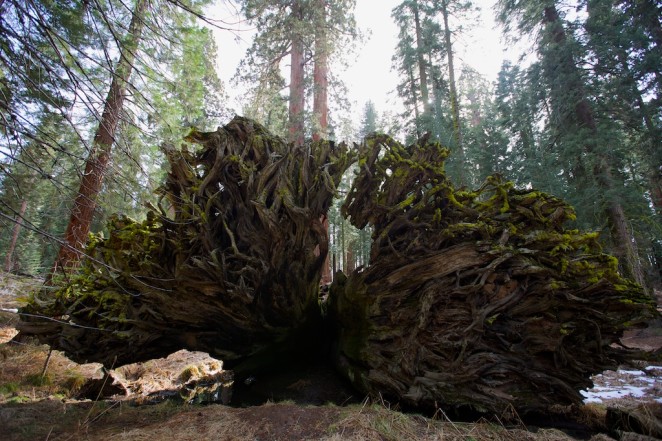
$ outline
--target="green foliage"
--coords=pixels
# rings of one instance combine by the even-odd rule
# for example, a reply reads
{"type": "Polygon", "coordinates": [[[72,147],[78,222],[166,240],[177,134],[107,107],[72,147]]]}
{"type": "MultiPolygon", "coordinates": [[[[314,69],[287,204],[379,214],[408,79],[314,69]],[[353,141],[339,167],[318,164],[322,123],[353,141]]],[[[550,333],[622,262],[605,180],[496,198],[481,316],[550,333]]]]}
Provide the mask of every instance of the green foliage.
{"type": "Polygon", "coordinates": [[[52,114],[46,114],[42,119],[38,128],[42,136],[49,143],[41,143],[35,139],[18,151],[18,156],[5,166],[6,173],[0,184],[0,211],[3,215],[0,219],[0,250],[7,253],[22,202],[27,201],[27,209],[23,216],[17,247],[14,251],[12,261],[12,270],[30,274],[38,274],[49,268],[53,261],[57,248],[51,241],[51,237],[57,237],[65,228],[71,199],[78,177],[72,173],[76,168],[81,150],[80,141],[74,131],[64,122],[62,118],[52,114]]]}
{"type": "Polygon", "coordinates": [[[659,22],[637,15],[643,11],[653,14],[652,2],[626,2],[619,6],[611,2],[591,1],[582,4],[584,14],[569,14],[562,2],[502,1],[498,3],[500,21],[509,34],[524,33],[533,36],[538,59],[525,71],[509,66],[502,71],[497,89],[498,113],[502,126],[509,131],[510,148],[522,161],[522,181],[561,195],[577,207],[579,227],[608,231],[602,239],[628,263],[621,269],[634,275],[644,284],[642,272],[654,273],[660,270],[639,268],[657,260],[654,249],[661,238],[659,228],[653,233],[643,220],[655,215],[654,210],[662,201],[656,203],[653,195],[660,194],[659,165],[662,161],[658,148],[649,148],[660,143],[659,106],[655,105],[657,92],[654,78],[640,61],[654,52],[655,40],[653,29],[659,29],[659,22]],[[617,220],[614,213],[621,209],[626,220],[617,220]],[[628,223],[627,235],[615,225],[628,223]],[[624,247],[635,239],[638,247],[624,247]]]}
{"type": "Polygon", "coordinates": [[[19,383],[14,382],[11,382],[0,385],[0,394],[5,395],[11,395],[18,391],[20,387],[19,383]]]}
{"type": "Polygon", "coordinates": [[[39,374],[30,374],[25,377],[23,381],[26,384],[38,387],[51,386],[53,383],[53,377],[47,373],[43,375],[39,374]]]}
{"type": "MultiPolygon", "coordinates": [[[[113,58],[120,46],[129,42],[123,31],[131,20],[132,5],[115,2],[55,2],[48,0],[27,3],[11,0],[2,3],[0,46],[0,91],[2,95],[0,130],[5,135],[0,143],[2,153],[0,181],[0,250],[7,254],[15,223],[23,200],[28,202],[10,269],[30,274],[43,273],[49,270],[60,245],[57,241],[66,229],[71,201],[76,193],[100,115],[100,104],[105,98],[116,62],[113,58]]],[[[119,211],[139,219],[145,215],[144,201],[156,202],[151,195],[166,171],[160,169],[163,160],[154,139],[179,141],[190,126],[215,127],[227,116],[223,103],[225,95],[215,70],[217,54],[211,31],[199,25],[188,9],[199,12],[209,1],[186,1],[186,9],[170,2],[150,1],[145,19],[147,29],[134,62],[137,75],[130,79],[131,105],[121,113],[118,128],[114,136],[113,156],[98,203],[93,229],[103,229],[110,213],[119,211]]]]}
{"type": "Polygon", "coordinates": [[[362,114],[358,136],[362,139],[368,135],[379,130],[378,123],[378,113],[373,102],[369,100],[365,104],[362,114]]]}

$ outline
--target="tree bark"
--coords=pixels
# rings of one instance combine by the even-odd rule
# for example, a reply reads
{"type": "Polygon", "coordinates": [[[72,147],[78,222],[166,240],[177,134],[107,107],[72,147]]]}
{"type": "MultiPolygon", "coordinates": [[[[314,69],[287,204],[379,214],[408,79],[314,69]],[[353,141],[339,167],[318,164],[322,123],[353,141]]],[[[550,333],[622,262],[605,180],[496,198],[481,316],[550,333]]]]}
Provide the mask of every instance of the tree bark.
{"type": "Polygon", "coordinates": [[[591,387],[591,373],[615,368],[628,351],[621,352],[616,346],[626,327],[656,315],[653,301],[638,286],[622,278],[611,258],[601,253],[596,235],[564,228],[563,224],[574,217],[572,208],[559,199],[534,190],[518,190],[497,176],[490,176],[477,191],[459,191],[446,179],[443,162],[450,152],[433,143],[419,143],[406,147],[383,135],[369,137],[358,159],[362,165],[342,209],[356,227],[374,226],[371,266],[335,279],[330,291],[329,317],[336,334],[335,359],[337,368],[360,391],[389,401],[433,411],[439,408],[468,408],[500,414],[509,409],[519,412],[546,412],[551,406],[578,404],[583,400],[580,390],[591,387]]]}
{"type": "Polygon", "coordinates": [[[107,170],[116,129],[120,119],[134,62],[144,26],[145,14],[149,4],[150,0],[137,0],[134,8],[125,43],[120,49],[120,55],[113,76],[99,124],[93,140],[92,147],[86,162],[85,170],[81,178],[81,183],[71,211],[71,216],[65,234],[64,239],[50,275],[54,275],[58,270],[69,271],[78,266],[82,255],[82,251],[87,241],[96,206],[97,197],[101,190],[103,181],[107,170]]]}
{"type": "Polygon", "coordinates": [[[313,77],[314,88],[313,101],[313,111],[315,119],[315,123],[313,129],[313,140],[318,141],[328,136],[328,48],[326,14],[326,0],[317,0],[317,7],[319,11],[320,17],[316,32],[315,41],[315,57],[313,77]]]}
{"type": "Polygon", "coordinates": [[[5,262],[5,271],[8,272],[12,271],[14,263],[13,260],[13,256],[19,235],[22,226],[25,213],[27,209],[28,200],[23,200],[18,214],[16,218],[12,234],[11,242],[7,251],[5,262]]]}
{"type": "Polygon", "coordinates": [[[421,135],[420,124],[420,113],[418,105],[418,101],[416,91],[416,82],[415,84],[413,69],[409,66],[408,72],[409,76],[410,90],[412,98],[412,103],[414,108],[415,124],[415,128],[416,136],[418,139],[421,135]]]}
{"type": "MultiPolygon", "coordinates": [[[[295,25],[292,31],[291,52],[289,113],[289,141],[296,146],[303,146],[305,136],[304,121],[305,97],[304,82],[304,44],[303,39],[295,25]]],[[[294,22],[299,24],[303,19],[303,14],[302,7],[298,1],[294,1],[292,5],[292,17],[294,22]]]]}
{"type": "MultiPolygon", "coordinates": [[[[320,17],[315,38],[315,57],[313,77],[314,88],[313,95],[313,110],[314,116],[313,135],[312,137],[313,141],[318,141],[328,138],[328,45],[326,27],[326,0],[317,0],[317,6],[320,17]]],[[[325,285],[331,283],[332,278],[328,252],[324,261],[322,272],[321,283],[325,285]]],[[[329,224],[327,214],[321,219],[328,236],[328,228],[329,224]]]]}
{"type": "Polygon", "coordinates": [[[419,12],[418,2],[416,0],[412,2],[412,9],[414,14],[415,32],[417,49],[417,56],[419,72],[419,80],[423,105],[423,113],[425,132],[432,131],[430,126],[432,115],[426,67],[424,56],[425,43],[423,42],[422,31],[419,12]]]}
{"type": "MultiPolygon", "coordinates": [[[[456,154],[459,164],[464,165],[465,159],[462,131],[460,116],[459,102],[457,94],[454,65],[454,56],[452,46],[451,32],[449,27],[448,18],[449,14],[448,9],[448,0],[441,1],[442,9],[442,13],[444,25],[444,37],[448,62],[449,80],[450,96],[453,125],[453,136],[455,143],[456,154]]],[[[460,176],[460,184],[463,184],[464,179],[460,176]]]]}

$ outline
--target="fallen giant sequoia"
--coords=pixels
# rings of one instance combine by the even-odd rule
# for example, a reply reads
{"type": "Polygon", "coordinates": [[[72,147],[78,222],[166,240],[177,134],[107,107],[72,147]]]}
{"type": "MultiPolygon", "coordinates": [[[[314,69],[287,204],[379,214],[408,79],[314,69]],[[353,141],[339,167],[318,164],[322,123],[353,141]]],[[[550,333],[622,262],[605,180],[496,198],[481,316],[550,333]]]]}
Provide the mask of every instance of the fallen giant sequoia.
{"type": "MultiPolygon", "coordinates": [[[[571,208],[558,199],[538,192],[514,190],[511,184],[493,176],[477,191],[455,190],[442,171],[447,150],[426,141],[406,148],[384,135],[371,136],[360,148],[359,171],[344,208],[356,226],[374,225],[371,265],[346,276],[339,274],[332,287],[326,320],[335,333],[334,358],[339,369],[360,391],[389,396],[415,406],[464,406],[499,411],[510,404],[519,410],[533,410],[580,401],[579,390],[590,386],[590,375],[615,365],[631,353],[613,347],[625,328],[652,314],[652,305],[637,286],[619,277],[614,258],[600,253],[596,235],[564,229],[563,223],[574,216],[571,208]]],[[[252,121],[238,118],[214,133],[192,133],[188,139],[203,146],[195,153],[166,148],[171,170],[162,189],[162,200],[141,224],[120,216],[111,219],[109,239],[93,236],[81,274],[60,287],[55,298],[43,293],[25,308],[21,334],[34,335],[75,359],[118,365],[166,355],[181,348],[204,351],[234,364],[245,361],[269,367],[283,350],[307,350],[323,333],[317,291],[328,242],[320,220],[330,205],[338,181],[353,159],[345,146],[320,141],[300,148],[289,146],[252,121]]]]}

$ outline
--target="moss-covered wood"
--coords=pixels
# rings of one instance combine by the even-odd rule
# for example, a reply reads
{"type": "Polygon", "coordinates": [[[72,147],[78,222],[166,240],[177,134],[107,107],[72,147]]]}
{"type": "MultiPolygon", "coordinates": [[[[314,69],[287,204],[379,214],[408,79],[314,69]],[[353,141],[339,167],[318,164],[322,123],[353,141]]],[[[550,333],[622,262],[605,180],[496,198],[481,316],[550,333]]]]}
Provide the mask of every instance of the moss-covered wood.
{"type": "Polygon", "coordinates": [[[513,407],[519,411],[544,410],[555,404],[564,405],[581,402],[580,390],[591,387],[590,375],[615,366],[631,353],[616,347],[624,330],[655,314],[652,304],[639,287],[619,276],[616,259],[602,253],[595,234],[566,229],[563,224],[575,218],[572,208],[559,199],[533,190],[518,190],[498,176],[490,177],[478,191],[455,189],[445,176],[443,166],[448,150],[424,140],[407,148],[383,134],[368,138],[359,157],[360,170],[343,208],[355,226],[374,225],[373,244],[370,267],[359,269],[347,277],[339,275],[331,289],[329,311],[337,331],[336,362],[340,370],[361,391],[394,399],[415,407],[464,407],[499,412],[513,407]]]}
{"type": "Polygon", "coordinates": [[[57,317],[59,322],[26,316],[20,330],[25,334],[34,334],[74,359],[118,365],[167,355],[182,348],[205,351],[229,363],[262,354],[269,354],[314,338],[320,325],[318,290],[321,266],[329,244],[320,220],[330,205],[341,176],[353,159],[345,146],[319,141],[300,147],[289,145],[251,120],[237,117],[226,126],[210,133],[191,132],[186,140],[201,147],[194,152],[165,145],[163,149],[171,166],[158,207],[152,207],[145,221],[139,222],[118,215],[109,222],[109,237],[93,236],[86,250],[89,256],[79,275],[56,292],[55,300],[50,292],[42,292],[24,312],[57,317]]]}
{"type": "Polygon", "coordinates": [[[490,177],[479,190],[456,189],[443,172],[448,150],[424,140],[407,148],[385,135],[371,135],[359,149],[358,174],[344,204],[344,213],[357,227],[374,226],[371,263],[346,276],[338,273],[325,308],[328,328],[323,328],[318,296],[321,267],[329,244],[320,220],[328,208],[343,172],[356,159],[346,146],[317,141],[298,148],[275,137],[254,121],[238,118],[211,134],[192,131],[187,140],[201,146],[195,152],[163,146],[171,168],[157,205],[142,223],[118,215],[109,222],[109,237],[92,236],[87,249],[88,258],[76,278],[56,281],[57,293],[43,291],[23,310],[22,335],[35,335],[74,359],[119,365],[167,355],[182,348],[204,351],[242,369],[274,366],[284,351],[306,353],[331,328],[335,337],[332,357],[340,371],[362,392],[391,398],[416,407],[468,407],[497,412],[512,407],[519,411],[544,410],[553,405],[579,403],[581,389],[591,387],[590,375],[615,366],[634,354],[617,346],[623,331],[655,314],[652,302],[638,286],[619,276],[616,259],[601,252],[597,235],[569,229],[563,225],[575,217],[572,208],[558,198],[532,190],[519,190],[499,176],[490,177]]]}

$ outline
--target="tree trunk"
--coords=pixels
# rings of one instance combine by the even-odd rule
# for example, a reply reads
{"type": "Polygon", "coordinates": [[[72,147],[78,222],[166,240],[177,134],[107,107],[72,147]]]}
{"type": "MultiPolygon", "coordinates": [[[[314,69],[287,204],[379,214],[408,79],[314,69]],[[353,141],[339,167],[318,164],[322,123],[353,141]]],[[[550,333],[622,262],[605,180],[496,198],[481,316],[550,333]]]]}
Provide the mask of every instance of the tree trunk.
{"type": "Polygon", "coordinates": [[[425,45],[422,36],[422,32],[419,13],[418,2],[415,0],[412,4],[412,8],[414,15],[417,57],[419,72],[419,78],[423,107],[424,131],[428,132],[431,131],[430,123],[432,117],[426,66],[424,58],[424,53],[425,45]]]}
{"type": "Polygon", "coordinates": [[[92,145],[81,180],[80,187],[74,201],[69,222],[65,234],[64,240],[54,264],[51,275],[55,274],[59,270],[69,271],[79,265],[83,249],[87,241],[96,206],[96,201],[102,187],[103,180],[107,170],[116,129],[119,122],[136,54],[144,26],[145,15],[150,0],[137,0],[134,9],[125,44],[120,48],[120,55],[113,76],[100,121],[92,145]]]}
{"type": "MultiPolygon", "coordinates": [[[[453,125],[453,135],[455,143],[456,154],[459,164],[464,165],[465,159],[461,124],[460,119],[460,112],[456,86],[454,64],[454,58],[452,46],[451,33],[448,21],[448,0],[442,1],[442,13],[444,25],[444,37],[448,62],[449,78],[450,96],[453,125]]],[[[462,184],[462,178],[459,183],[462,184]]]]}
{"type": "Polygon", "coordinates": [[[345,273],[350,274],[355,270],[355,258],[352,246],[353,242],[352,242],[348,248],[347,250],[346,259],[346,266],[345,273]]]}
{"type": "Polygon", "coordinates": [[[326,29],[326,0],[317,0],[317,7],[321,15],[320,21],[317,25],[315,40],[315,57],[313,77],[314,88],[313,101],[313,110],[315,121],[313,129],[313,140],[327,139],[328,133],[328,45],[326,29]]]}
{"type": "Polygon", "coordinates": [[[415,127],[416,137],[420,138],[421,134],[420,125],[420,114],[418,106],[418,101],[416,91],[416,83],[415,83],[413,71],[411,67],[409,67],[408,72],[409,76],[410,90],[412,97],[412,102],[414,109],[415,123],[415,127]]]}
{"type": "Polygon", "coordinates": [[[662,171],[657,170],[652,172],[649,180],[651,188],[651,195],[653,204],[658,214],[662,215],[662,178],[660,175],[662,171]]]}
{"type": "Polygon", "coordinates": [[[16,217],[15,224],[13,229],[11,241],[9,247],[7,251],[5,262],[5,271],[8,272],[12,271],[14,266],[13,257],[19,234],[22,226],[25,213],[27,209],[28,200],[23,200],[21,204],[20,210],[16,217]]]}
{"type": "MultiPolygon", "coordinates": [[[[326,0],[317,0],[317,7],[321,16],[318,25],[315,41],[315,57],[313,77],[314,88],[313,99],[313,111],[314,115],[313,136],[313,141],[317,141],[328,138],[328,44],[326,30],[326,0]]],[[[325,285],[331,283],[332,278],[328,252],[324,261],[322,272],[321,283],[325,285]]],[[[322,217],[322,222],[328,235],[328,223],[327,213],[322,217]]]]}
{"type": "MultiPolygon", "coordinates": [[[[296,146],[300,146],[304,145],[305,132],[304,127],[305,94],[304,85],[304,44],[303,39],[295,25],[292,36],[291,47],[290,83],[289,114],[289,141],[296,146]]],[[[296,0],[292,6],[292,11],[291,13],[295,23],[302,21],[302,7],[296,0]]]]}

